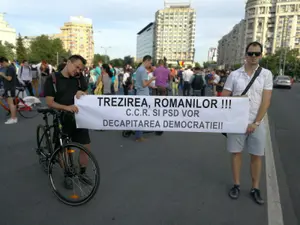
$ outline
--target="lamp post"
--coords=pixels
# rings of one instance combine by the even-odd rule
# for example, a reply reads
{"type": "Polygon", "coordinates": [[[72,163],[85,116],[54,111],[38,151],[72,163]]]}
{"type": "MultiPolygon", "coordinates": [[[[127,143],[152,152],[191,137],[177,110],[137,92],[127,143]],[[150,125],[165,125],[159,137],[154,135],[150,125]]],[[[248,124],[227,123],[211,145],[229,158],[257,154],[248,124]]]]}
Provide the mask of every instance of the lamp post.
{"type": "Polygon", "coordinates": [[[99,48],[103,48],[105,51],[106,62],[107,61],[109,60],[107,60],[108,58],[107,52],[109,48],[110,50],[111,46],[106,47],[102,46],[99,48]]]}

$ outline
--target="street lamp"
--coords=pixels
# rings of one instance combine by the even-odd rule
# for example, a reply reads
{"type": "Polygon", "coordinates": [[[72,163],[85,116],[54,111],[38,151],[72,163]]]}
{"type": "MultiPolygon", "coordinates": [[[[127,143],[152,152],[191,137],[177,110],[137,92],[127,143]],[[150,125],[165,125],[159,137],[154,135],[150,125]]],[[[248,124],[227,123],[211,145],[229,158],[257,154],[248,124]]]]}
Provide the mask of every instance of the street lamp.
{"type": "Polygon", "coordinates": [[[100,46],[101,49],[102,47],[105,51],[105,55],[107,55],[107,50],[111,48],[111,46],[106,47],[100,46]]]}

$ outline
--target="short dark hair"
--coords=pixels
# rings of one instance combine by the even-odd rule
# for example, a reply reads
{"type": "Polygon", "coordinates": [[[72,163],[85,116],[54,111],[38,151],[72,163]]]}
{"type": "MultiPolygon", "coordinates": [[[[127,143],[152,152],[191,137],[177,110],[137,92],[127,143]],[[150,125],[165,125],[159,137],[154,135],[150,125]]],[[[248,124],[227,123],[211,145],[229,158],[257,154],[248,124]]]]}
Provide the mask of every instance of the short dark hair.
{"type": "Polygon", "coordinates": [[[152,57],[149,55],[147,55],[143,57],[143,62],[152,60],[152,57]]]}
{"type": "Polygon", "coordinates": [[[80,55],[73,55],[71,56],[70,56],[68,60],[71,60],[69,61],[73,62],[77,60],[80,60],[85,66],[87,62],[86,59],[85,59],[80,55]]]}
{"type": "Polygon", "coordinates": [[[202,69],[199,67],[195,67],[194,70],[198,70],[197,71],[202,69]]]}
{"type": "Polygon", "coordinates": [[[7,62],[8,63],[9,62],[7,58],[3,57],[0,57],[0,63],[7,62]]]}
{"type": "Polygon", "coordinates": [[[164,65],[165,64],[164,60],[160,59],[158,62],[158,65],[164,65]]]}
{"type": "Polygon", "coordinates": [[[246,53],[247,53],[251,45],[252,46],[259,46],[261,50],[261,54],[263,52],[263,48],[262,44],[256,41],[254,42],[252,42],[247,45],[246,49],[246,53]]]}
{"type": "Polygon", "coordinates": [[[28,60],[23,60],[22,63],[24,63],[28,62],[28,60]]]}

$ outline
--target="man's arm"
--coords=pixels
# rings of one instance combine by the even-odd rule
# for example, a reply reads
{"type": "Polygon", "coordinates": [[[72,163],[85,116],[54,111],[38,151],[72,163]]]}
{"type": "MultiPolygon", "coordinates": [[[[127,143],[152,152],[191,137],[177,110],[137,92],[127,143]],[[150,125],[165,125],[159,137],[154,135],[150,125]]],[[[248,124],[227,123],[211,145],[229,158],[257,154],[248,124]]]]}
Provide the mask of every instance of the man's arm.
{"type": "Polygon", "coordinates": [[[142,75],[143,84],[143,88],[148,87],[151,83],[152,81],[156,79],[157,78],[153,76],[152,78],[148,80],[148,75],[146,71],[147,70],[145,70],[142,75]]]}
{"type": "Polygon", "coordinates": [[[264,90],[263,93],[262,102],[259,109],[257,116],[254,122],[254,123],[262,121],[262,120],[264,117],[269,107],[271,102],[272,90],[264,90]]]}
{"type": "Polygon", "coordinates": [[[265,82],[264,87],[262,98],[262,101],[256,118],[254,122],[254,123],[259,122],[263,119],[271,103],[272,92],[273,88],[273,76],[271,72],[270,71],[267,77],[265,82]]]}

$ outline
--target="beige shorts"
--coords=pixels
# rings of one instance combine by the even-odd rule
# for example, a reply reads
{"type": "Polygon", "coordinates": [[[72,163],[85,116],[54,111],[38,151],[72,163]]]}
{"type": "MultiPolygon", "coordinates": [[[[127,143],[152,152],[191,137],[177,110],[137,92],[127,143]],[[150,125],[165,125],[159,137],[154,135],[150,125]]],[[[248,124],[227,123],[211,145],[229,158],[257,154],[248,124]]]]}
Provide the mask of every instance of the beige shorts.
{"type": "Polygon", "coordinates": [[[266,141],[266,127],[264,122],[262,122],[256,129],[254,133],[248,135],[246,134],[228,134],[227,139],[227,150],[231,153],[239,153],[245,150],[250,154],[258,156],[264,156],[266,141]]]}

